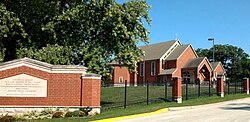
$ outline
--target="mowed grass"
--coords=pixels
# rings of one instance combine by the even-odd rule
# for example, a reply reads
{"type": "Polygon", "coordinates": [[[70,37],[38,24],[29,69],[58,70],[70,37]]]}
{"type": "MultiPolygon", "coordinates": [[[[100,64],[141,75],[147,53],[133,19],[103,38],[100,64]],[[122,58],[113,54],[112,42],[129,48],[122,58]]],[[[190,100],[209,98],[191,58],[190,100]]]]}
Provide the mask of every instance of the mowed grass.
{"type": "MultiPolygon", "coordinates": [[[[90,121],[109,118],[124,116],[137,114],[142,113],[155,111],[164,108],[173,107],[186,106],[190,106],[206,104],[214,103],[219,102],[236,99],[243,98],[248,96],[244,94],[232,94],[228,95],[226,94],[224,98],[220,98],[213,93],[216,93],[215,88],[211,88],[212,97],[208,97],[208,87],[201,86],[201,95],[198,99],[198,87],[196,86],[194,87],[190,85],[188,89],[188,93],[189,99],[185,101],[185,94],[186,90],[184,85],[182,88],[183,98],[183,103],[179,104],[172,102],[164,102],[165,94],[165,86],[149,86],[149,105],[146,104],[146,99],[147,87],[145,86],[131,87],[127,87],[127,105],[128,105],[126,109],[123,108],[124,104],[124,95],[125,91],[124,87],[102,87],[101,97],[101,101],[102,107],[101,114],[93,117],[81,118],[67,118],[47,120],[38,120],[38,122],[79,122],[90,121]]],[[[172,94],[172,88],[170,85],[167,89],[167,94],[168,100],[171,100],[172,94]]],[[[236,88],[230,86],[230,91],[232,91],[236,88]]],[[[226,86],[225,89],[226,91],[226,86]]]]}
{"type": "MultiPolygon", "coordinates": [[[[101,93],[101,104],[103,108],[119,107],[124,106],[125,94],[125,88],[123,87],[103,87],[101,93]]],[[[127,105],[143,103],[144,102],[146,102],[147,98],[147,87],[145,86],[139,86],[135,87],[127,87],[126,101],[127,105]]],[[[149,100],[150,102],[155,101],[160,101],[164,102],[165,98],[165,86],[149,86],[148,92],[149,94],[149,100]]],[[[168,95],[166,96],[171,97],[172,95],[172,88],[168,87],[167,92],[168,95]]]]}
{"type": "MultiPolygon", "coordinates": [[[[109,108],[120,107],[124,106],[125,94],[125,88],[123,87],[104,87],[102,88],[101,97],[101,104],[103,108],[109,108]]],[[[147,102],[147,87],[145,86],[138,86],[136,87],[127,87],[127,91],[126,104],[129,105],[143,103],[147,102]]],[[[149,86],[149,91],[148,89],[149,97],[149,103],[158,102],[164,102],[166,97],[167,97],[167,101],[171,101],[172,99],[172,86],[168,86],[167,89],[167,95],[165,97],[165,86],[163,85],[161,86],[149,86]]],[[[188,93],[188,99],[194,99],[198,98],[198,85],[193,86],[189,84],[188,93]]],[[[209,96],[209,92],[208,90],[209,88],[206,86],[201,86],[200,89],[200,96],[209,96]]],[[[186,96],[186,88],[185,84],[182,88],[183,100],[185,100],[186,96]]],[[[211,87],[210,90],[211,91],[211,95],[215,95],[216,93],[216,89],[211,87]]]]}
{"type": "Polygon", "coordinates": [[[74,118],[64,119],[66,118],[60,119],[54,119],[48,120],[50,119],[44,120],[38,120],[35,122],[81,122],[97,120],[109,118],[131,115],[142,113],[152,112],[163,108],[175,107],[188,106],[192,106],[199,105],[208,104],[226,101],[231,100],[239,99],[249,97],[250,95],[242,94],[232,94],[228,95],[225,95],[224,99],[217,96],[206,97],[202,97],[195,99],[191,99],[186,101],[182,101],[184,102],[180,104],[173,102],[164,102],[151,104],[147,105],[143,103],[144,104],[138,104],[129,106],[125,109],[121,108],[103,109],[100,115],[92,116],[94,117],[80,118],[74,118]]]}

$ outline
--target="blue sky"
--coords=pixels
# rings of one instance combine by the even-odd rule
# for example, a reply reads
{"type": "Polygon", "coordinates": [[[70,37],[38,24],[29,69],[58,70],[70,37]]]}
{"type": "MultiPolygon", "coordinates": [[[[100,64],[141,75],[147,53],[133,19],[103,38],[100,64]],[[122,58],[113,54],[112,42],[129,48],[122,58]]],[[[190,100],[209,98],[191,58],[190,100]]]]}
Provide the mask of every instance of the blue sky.
{"type": "MultiPolygon", "coordinates": [[[[228,44],[232,45],[237,46],[245,50],[250,55],[250,0],[147,0],[147,3],[152,6],[149,16],[152,18],[152,27],[147,27],[150,32],[150,44],[172,40],[176,38],[176,33],[178,38],[182,44],[191,44],[195,49],[200,48],[210,48],[213,44],[207,40],[209,37],[213,37],[215,40],[215,44],[228,44]]],[[[115,0],[120,3],[127,1],[125,0],[115,0]]]]}

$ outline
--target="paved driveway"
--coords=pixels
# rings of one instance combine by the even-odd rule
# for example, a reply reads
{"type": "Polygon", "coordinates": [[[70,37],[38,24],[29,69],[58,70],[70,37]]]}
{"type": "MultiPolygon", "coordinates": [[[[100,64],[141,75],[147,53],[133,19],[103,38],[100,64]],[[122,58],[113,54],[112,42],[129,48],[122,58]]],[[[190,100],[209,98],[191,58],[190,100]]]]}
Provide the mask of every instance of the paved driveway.
{"type": "Polygon", "coordinates": [[[207,105],[191,107],[177,108],[170,108],[168,112],[150,116],[142,117],[131,119],[121,121],[124,122],[250,122],[250,98],[246,98],[244,99],[225,102],[207,105]]]}

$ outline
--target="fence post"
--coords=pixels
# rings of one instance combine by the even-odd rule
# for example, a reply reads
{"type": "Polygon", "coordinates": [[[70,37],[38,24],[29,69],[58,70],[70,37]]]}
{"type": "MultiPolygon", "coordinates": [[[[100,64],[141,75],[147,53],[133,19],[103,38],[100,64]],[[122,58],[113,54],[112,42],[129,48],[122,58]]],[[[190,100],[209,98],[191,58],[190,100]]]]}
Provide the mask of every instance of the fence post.
{"type": "Polygon", "coordinates": [[[198,79],[198,97],[200,97],[200,87],[201,83],[200,85],[200,79],[198,77],[197,81],[198,79]]]}
{"type": "Polygon", "coordinates": [[[217,90],[216,91],[218,96],[224,97],[224,77],[222,76],[218,76],[217,79],[217,90]]]}
{"type": "Polygon", "coordinates": [[[246,92],[246,94],[249,94],[249,78],[244,78],[244,92],[246,92]]]}
{"type": "Polygon", "coordinates": [[[211,96],[211,81],[209,79],[209,96],[211,96]]]}
{"type": "MultiPolygon", "coordinates": [[[[216,84],[215,88],[216,86],[216,95],[218,95],[219,94],[217,89],[218,89],[219,84],[218,77],[221,77],[219,76],[218,75],[216,80],[218,81],[215,81],[216,84]]],[[[224,94],[224,89],[223,92],[224,94]]],[[[223,85],[224,85],[224,84],[223,83],[223,85]]]]}
{"type": "Polygon", "coordinates": [[[147,79],[147,106],[149,103],[149,83],[147,79]]]}
{"type": "Polygon", "coordinates": [[[234,80],[235,82],[235,93],[236,95],[237,85],[236,80],[234,80]]]}
{"type": "Polygon", "coordinates": [[[181,78],[177,77],[174,77],[173,79],[172,94],[173,100],[177,102],[178,103],[182,103],[182,85],[181,78]]]}
{"type": "Polygon", "coordinates": [[[124,100],[124,108],[126,108],[127,95],[127,80],[125,80],[125,87],[124,100]]]}
{"type": "Polygon", "coordinates": [[[167,80],[165,80],[165,102],[167,102],[167,80]]]}
{"type": "Polygon", "coordinates": [[[185,80],[186,84],[186,100],[188,100],[188,80],[186,79],[185,78],[186,82],[185,80]]]}

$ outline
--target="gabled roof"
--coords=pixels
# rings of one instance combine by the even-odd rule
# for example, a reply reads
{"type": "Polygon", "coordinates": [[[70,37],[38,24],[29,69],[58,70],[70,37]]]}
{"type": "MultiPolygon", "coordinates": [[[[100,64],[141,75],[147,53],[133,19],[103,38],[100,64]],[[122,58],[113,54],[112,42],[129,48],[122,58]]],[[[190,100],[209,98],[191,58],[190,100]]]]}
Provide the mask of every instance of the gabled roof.
{"type": "Polygon", "coordinates": [[[177,68],[173,68],[169,69],[166,69],[162,71],[159,75],[172,75],[175,71],[176,73],[177,68]]]}
{"type": "Polygon", "coordinates": [[[188,44],[186,45],[181,45],[177,47],[176,46],[176,50],[175,48],[174,51],[168,56],[166,60],[174,60],[178,59],[181,55],[182,53],[183,55],[183,52],[191,45],[188,44]]]}
{"type": "Polygon", "coordinates": [[[210,62],[212,67],[214,68],[212,69],[216,69],[217,67],[220,63],[221,62],[210,62]]]}
{"type": "Polygon", "coordinates": [[[181,68],[192,68],[190,67],[194,68],[192,67],[197,67],[201,64],[204,59],[205,61],[205,57],[201,57],[197,58],[191,59],[181,68]]]}
{"type": "Polygon", "coordinates": [[[197,58],[191,59],[188,61],[187,62],[182,68],[196,68],[200,66],[204,60],[207,61],[208,64],[211,69],[213,69],[213,68],[210,63],[206,57],[199,57],[197,58]]]}
{"type": "Polygon", "coordinates": [[[141,50],[145,52],[145,56],[141,58],[144,60],[150,60],[159,59],[173,46],[176,42],[180,42],[177,40],[171,40],[173,41],[161,42],[163,43],[152,44],[144,46],[139,47],[141,50]]]}
{"type": "Polygon", "coordinates": [[[218,72],[218,76],[219,75],[223,74],[224,76],[225,72],[225,70],[221,62],[210,62],[210,63],[214,70],[216,70],[216,69],[220,64],[221,66],[224,71],[224,72],[218,72]]]}

